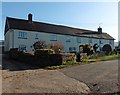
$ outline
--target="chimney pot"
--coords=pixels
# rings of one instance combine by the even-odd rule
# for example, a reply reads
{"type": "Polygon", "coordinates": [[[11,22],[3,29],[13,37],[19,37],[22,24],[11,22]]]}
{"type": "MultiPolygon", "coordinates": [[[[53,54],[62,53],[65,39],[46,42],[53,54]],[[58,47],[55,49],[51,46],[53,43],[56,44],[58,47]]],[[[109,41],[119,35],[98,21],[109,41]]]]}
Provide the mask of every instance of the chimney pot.
{"type": "Polygon", "coordinates": [[[30,12],[28,15],[28,21],[31,22],[32,22],[32,14],[30,12]]]}
{"type": "Polygon", "coordinates": [[[99,25],[98,32],[100,35],[102,33],[102,29],[99,25]]]}

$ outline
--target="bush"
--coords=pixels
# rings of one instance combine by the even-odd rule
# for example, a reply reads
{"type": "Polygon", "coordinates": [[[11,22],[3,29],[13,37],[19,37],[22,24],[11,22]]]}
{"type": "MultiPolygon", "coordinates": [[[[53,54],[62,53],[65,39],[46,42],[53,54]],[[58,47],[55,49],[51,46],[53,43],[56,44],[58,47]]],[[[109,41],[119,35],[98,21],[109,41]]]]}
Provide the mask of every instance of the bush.
{"type": "Polygon", "coordinates": [[[41,56],[45,55],[54,54],[55,53],[53,49],[37,49],[34,53],[35,56],[41,56]]]}
{"type": "Polygon", "coordinates": [[[35,54],[37,55],[31,55],[33,54],[21,52],[16,49],[11,49],[10,52],[11,59],[13,59],[23,63],[25,63],[33,65],[39,65],[41,67],[51,66],[55,65],[53,66],[57,65],[61,65],[62,63],[62,55],[60,54],[54,54],[54,51],[51,49],[46,49],[36,50],[35,54]]]}
{"type": "Polygon", "coordinates": [[[63,62],[71,61],[75,61],[76,59],[76,55],[73,53],[63,53],[62,56],[63,62]]]}
{"type": "Polygon", "coordinates": [[[18,56],[17,60],[24,63],[33,64],[31,63],[35,62],[35,58],[34,55],[32,55],[28,53],[20,52],[18,52],[18,56]]]}
{"type": "Polygon", "coordinates": [[[62,59],[63,61],[62,56],[61,54],[50,54],[49,58],[50,64],[47,65],[51,66],[55,65],[53,66],[60,65],[62,64],[62,59]]]}
{"type": "Polygon", "coordinates": [[[96,53],[98,48],[99,47],[97,43],[93,45],[93,48],[96,53]]]}
{"type": "Polygon", "coordinates": [[[18,56],[18,48],[11,48],[9,52],[9,58],[16,59],[18,56]]]}
{"type": "Polygon", "coordinates": [[[99,52],[95,53],[91,55],[88,56],[89,59],[102,57],[105,56],[105,52],[99,52]]]}
{"type": "Polygon", "coordinates": [[[53,45],[52,43],[50,47],[52,47],[50,48],[54,50],[56,54],[60,53],[64,50],[64,46],[60,43],[58,42],[54,42],[53,45]]]}
{"type": "Polygon", "coordinates": [[[104,51],[106,55],[110,55],[111,51],[112,53],[112,48],[109,44],[105,44],[102,49],[103,53],[104,51]]]}
{"type": "Polygon", "coordinates": [[[87,53],[87,55],[90,55],[94,53],[94,51],[93,46],[92,46],[89,44],[83,44],[79,46],[82,47],[82,53],[87,53]]]}
{"type": "Polygon", "coordinates": [[[36,42],[33,44],[33,46],[35,50],[39,49],[43,49],[47,47],[46,42],[41,40],[36,42]]]}
{"type": "Polygon", "coordinates": [[[62,55],[60,54],[48,54],[50,55],[39,56],[35,56],[36,60],[36,64],[40,65],[41,67],[52,66],[61,65],[62,63],[62,55]]]}

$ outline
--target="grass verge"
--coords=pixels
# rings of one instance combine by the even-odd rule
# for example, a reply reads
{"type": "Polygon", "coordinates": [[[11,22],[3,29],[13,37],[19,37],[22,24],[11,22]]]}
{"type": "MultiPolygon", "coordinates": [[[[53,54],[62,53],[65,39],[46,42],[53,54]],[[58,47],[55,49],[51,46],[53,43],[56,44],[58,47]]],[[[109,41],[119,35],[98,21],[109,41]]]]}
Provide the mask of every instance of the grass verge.
{"type": "Polygon", "coordinates": [[[89,59],[83,59],[83,61],[81,62],[86,63],[91,62],[104,61],[113,59],[118,58],[120,58],[120,54],[115,55],[115,54],[107,56],[97,58],[89,59]]]}
{"type": "MultiPolygon", "coordinates": [[[[85,63],[95,62],[99,61],[103,61],[117,58],[120,58],[120,54],[114,55],[116,54],[112,55],[111,55],[98,58],[90,59],[83,59],[82,63],[84,64],[85,63]]],[[[55,66],[49,66],[46,68],[51,70],[64,68],[70,66],[77,64],[79,64],[79,62],[71,61],[67,61],[69,62],[65,62],[61,65],[55,66]]]]}
{"type": "Polygon", "coordinates": [[[77,64],[80,64],[78,62],[72,61],[67,61],[69,62],[65,62],[61,65],[55,66],[48,66],[47,69],[51,69],[51,70],[64,68],[70,66],[77,64]]]}

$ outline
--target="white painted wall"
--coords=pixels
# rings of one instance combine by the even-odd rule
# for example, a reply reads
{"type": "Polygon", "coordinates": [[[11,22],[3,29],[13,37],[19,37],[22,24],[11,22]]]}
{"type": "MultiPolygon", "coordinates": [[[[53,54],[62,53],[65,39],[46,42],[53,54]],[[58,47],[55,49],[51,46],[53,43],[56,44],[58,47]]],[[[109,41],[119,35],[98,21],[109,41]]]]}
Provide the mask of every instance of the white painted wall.
{"type": "MultiPolygon", "coordinates": [[[[79,43],[77,42],[77,38],[76,36],[64,35],[55,34],[39,32],[31,31],[19,30],[15,30],[15,29],[12,31],[9,30],[6,34],[5,37],[6,41],[5,39],[5,50],[7,51],[11,49],[9,48],[18,48],[20,44],[22,44],[26,45],[28,53],[30,50],[31,52],[33,48],[30,47],[37,41],[42,40],[47,42],[45,43],[52,43],[56,41],[50,41],[50,35],[56,35],[57,37],[57,41],[61,43],[64,47],[64,52],[69,52],[69,47],[76,47],[77,52],[79,52],[79,45],[85,43],[83,44],[88,43],[90,43],[90,41],[88,40],[92,39],[92,43],[90,44],[94,45],[96,43],[101,46],[98,49],[98,50],[106,44],[109,44],[110,42],[110,40],[92,38],[78,37],[81,39],[81,43],[79,43]],[[27,32],[27,39],[23,39],[19,38],[19,32],[27,32]],[[38,38],[40,39],[35,39],[36,32],[37,34],[38,32],[38,38]],[[66,42],[66,41],[69,37],[70,38],[70,42],[66,42]],[[100,42],[100,39],[101,41],[103,44],[98,43],[100,42]],[[13,36],[14,38],[11,37],[13,36]],[[13,47],[12,45],[13,43],[13,47]]],[[[113,49],[114,47],[114,40],[111,40],[111,45],[113,49]]]]}
{"type": "Polygon", "coordinates": [[[14,38],[12,37],[13,35],[13,32],[10,28],[7,33],[5,35],[5,49],[4,47],[5,51],[9,51],[11,47],[12,49],[13,47],[12,48],[13,42],[12,40],[14,38]]]}

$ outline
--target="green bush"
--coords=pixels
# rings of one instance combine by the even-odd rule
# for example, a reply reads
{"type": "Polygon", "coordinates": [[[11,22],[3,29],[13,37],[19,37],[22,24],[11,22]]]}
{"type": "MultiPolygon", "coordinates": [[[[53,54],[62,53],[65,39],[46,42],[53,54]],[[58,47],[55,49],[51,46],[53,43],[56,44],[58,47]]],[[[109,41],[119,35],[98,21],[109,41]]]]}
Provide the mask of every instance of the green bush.
{"type": "Polygon", "coordinates": [[[87,53],[87,55],[90,55],[94,53],[94,50],[92,45],[90,44],[81,44],[80,46],[82,49],[81,53],[82,52],[83,53],[87,53]]]}
{"type": "Polygon", "coordinates": [[[36,42],[33,44],[33,46],[35,50],[39,49],[43,49],[47,47],[46,42],[41,40],[36,42]]]}
{"type": "Polygon", "coordinates": [[[10,55],[11,59],[13,59],[23,63],[34,65],[39,65],[40,67],[53,66],[53,65],[56,66],[57,65],[61,65],[62,63],[62,55],[60,54],[54,54],[54,51],[51,49],[46,49],[36,50],[35,53],[37,55],[34,55],[32,54],[19,51],[17,49],[13,49],[10,51],[10,55]]]}

